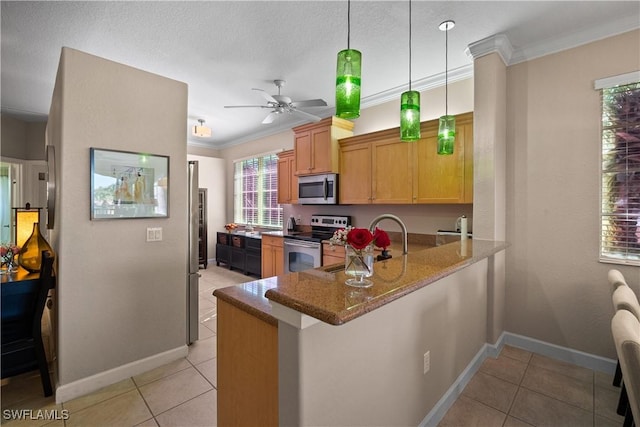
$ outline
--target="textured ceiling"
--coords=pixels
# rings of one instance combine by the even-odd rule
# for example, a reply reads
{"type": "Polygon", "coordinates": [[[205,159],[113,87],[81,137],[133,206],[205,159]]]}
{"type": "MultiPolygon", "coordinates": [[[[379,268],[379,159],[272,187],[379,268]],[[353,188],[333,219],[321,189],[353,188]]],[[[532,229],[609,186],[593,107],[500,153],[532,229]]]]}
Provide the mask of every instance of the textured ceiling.
{"type": "MultiPolygon", "coordinates": [[[[1,2],[1,112],[28,120],[47,120],[61,48],[69,47],[187,83],[189,87],[188,118],[184,132],[190,144],[223,147],[281,131],[306,122],[297,115],[285,115],[269,125],[261,124],[269,109],[224,109],[224,105],[258,105],[266,102],[252,87],[276,94],[273,79],[287,80],[281,93],[295,100],[323,98],[330,106],[306,110],[323,117],[333,114],[336,54],[347,45],[347,1],[171,1],[1,2]],[[193,138],[188,131],[201,118],[213,129],[212,138],[193,138]]],[[[449,81],[472,75],[472,61],[464,52],[469,44],[500,33],[508,37],[514,49],[513,62],[525,60],[640,27],[640,1],[427,1],[413,0],[412,5],[412,88],[420,90],[442,82],[445,68],[444,35],[437,26],[446,19],[456,20],[456,26],[449,34],[449,81]]],[[[408,1],[373,1],[353,0],[351,4],[351,47],[363,52],[362,86],[363,106],[370,106],[400,95],[408,84],[408,1]]]]}

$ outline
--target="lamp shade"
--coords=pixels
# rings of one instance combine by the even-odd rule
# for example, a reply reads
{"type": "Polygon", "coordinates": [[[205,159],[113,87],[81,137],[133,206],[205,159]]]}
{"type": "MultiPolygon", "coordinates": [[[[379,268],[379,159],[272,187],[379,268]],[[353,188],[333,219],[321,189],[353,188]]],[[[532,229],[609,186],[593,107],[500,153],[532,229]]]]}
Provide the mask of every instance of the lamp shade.
{"type": "Polygon", "coordinates": [[[193,126],[192,133],[194,136],[201,137],[210,137],[212,133],[211,128],[204,126],[204,120],[199,120],[200,124],[201,125],[197,125],[193,126]]]}
{"type": "Polygon", "coordinates": [[[420,139],[420,93],[416,91],[407,91],[401,94],[400,128],[402,141],[414,141],[420,139]]]}
{"type": "Polygon", "coordinates": [[[15,242],[17,246],[22,247],[27,240],[31,235],[33,231],[33,223],[39,223],[40,208],[29,208],[26,209],[22,208],[13,208],[15,212],[15,242]]]}
{"type": "Polygon", "coordinates": [[[335,115],[341,118],[358,118],[360,114],[361,82],[361,52],[353,49],[346,49],[339,52],[337,57],[336,92],[336,111],[335,115]]]}
{"type": "Polygon", "coordinates": [[[437,154],[442,155],[448,155],[453,154],[454,150],[455,138],[456,131],[455,130],[455,116],[449,115],[444,115],[439,118],[438,143],[437,154]]]}

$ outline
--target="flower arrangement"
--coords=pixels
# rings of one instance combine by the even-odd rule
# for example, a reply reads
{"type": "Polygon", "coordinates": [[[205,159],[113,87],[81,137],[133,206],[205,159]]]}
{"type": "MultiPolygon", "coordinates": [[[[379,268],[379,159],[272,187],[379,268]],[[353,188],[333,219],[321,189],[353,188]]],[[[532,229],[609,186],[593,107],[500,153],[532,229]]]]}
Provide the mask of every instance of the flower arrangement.
{"type": "Polygon", "coordinates": [[[19,246],[9,243],[11,244],[4,244],[0,245],[0,258],[2,265],[6,267],[8,271],[15,269],[15,256],[19,253],[21,248],[19,246]]]}
{"type": "Polygon", "coordinates": [[[333,235],[329,240],[330,244],[342,244],[349,245],[357,250],[362,250],[371,244],[382,249],[384,253],[391,243],[388,234],[383,230],[376,227],[373,233],[365,228],[356,228],[349,226],[348,227],[335,231],[333,235]]]}
{"type": "Polygon", "coordinates": [[[345,274],[355,276],[355,279],[348,279],[345,283],[352,286],[363,287],[371,286],[372,282],[363,278],[373,275],[373,251],[374,245],[383,249],[383,256],[386,252],[386,248],[391,244],[388,234],[382,229],[376,228],[373,233],[369,230],[364,228],[347,227],[336,231],[330,240],[330,244],[344,244],[346,253],[345,274]]]}

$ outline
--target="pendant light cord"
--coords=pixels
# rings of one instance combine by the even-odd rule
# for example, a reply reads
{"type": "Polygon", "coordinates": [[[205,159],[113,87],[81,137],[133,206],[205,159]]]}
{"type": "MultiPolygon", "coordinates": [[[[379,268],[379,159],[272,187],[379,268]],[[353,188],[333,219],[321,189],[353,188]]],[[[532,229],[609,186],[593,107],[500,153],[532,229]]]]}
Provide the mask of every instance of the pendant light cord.
{"type": "Polygon", "coordinates": [[[347,39],[347,49],[350,49],[350,0],[348,0],[348,7],[347,22],[348,26],[347,39]]]}
{"type": "Polygon", "coordinates": [[[411,51],[412,53],[412,48],[411,23],[412,19],[411,18],[412,14],[411,11],[411,7],[412,5],[411,0],[409,0],[409,91],[411,91],[411,80],[412,56],[411,51]]]}
{"type": "Polygon", "coordinates": [[[445,115],[448,115],[448,33],[449,29],[447,28],[445,32],[445,115]]]}

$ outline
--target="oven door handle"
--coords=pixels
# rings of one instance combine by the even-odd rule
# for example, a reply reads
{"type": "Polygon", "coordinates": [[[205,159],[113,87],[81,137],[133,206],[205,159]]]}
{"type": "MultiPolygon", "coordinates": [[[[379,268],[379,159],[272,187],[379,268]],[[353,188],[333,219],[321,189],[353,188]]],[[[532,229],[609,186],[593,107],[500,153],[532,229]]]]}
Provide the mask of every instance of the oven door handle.
{"type": "Polygon", "coordinates": [[[311,248],[315,249],[320,248],[320,244],[316,243],[302,243],[298,242],[294,243],[290,241],[289,241],[284,240],[284,244],[290,246],[307,248],[311,248]]]}

